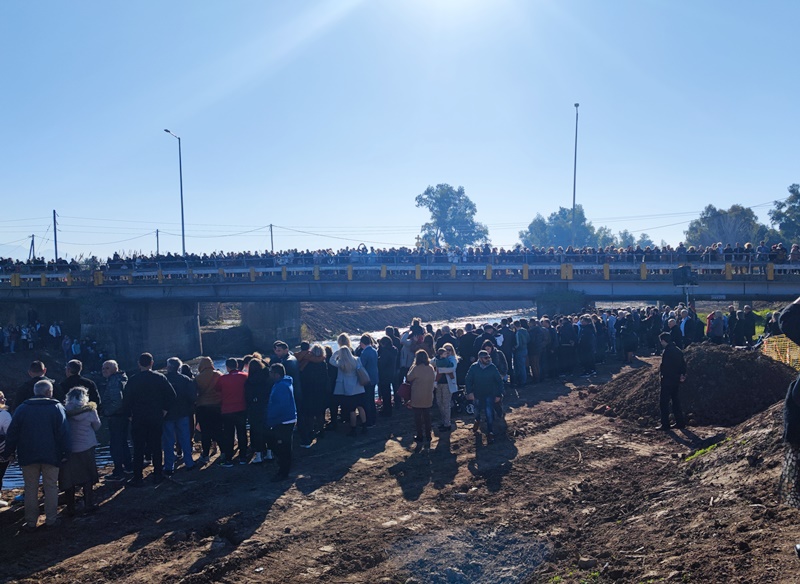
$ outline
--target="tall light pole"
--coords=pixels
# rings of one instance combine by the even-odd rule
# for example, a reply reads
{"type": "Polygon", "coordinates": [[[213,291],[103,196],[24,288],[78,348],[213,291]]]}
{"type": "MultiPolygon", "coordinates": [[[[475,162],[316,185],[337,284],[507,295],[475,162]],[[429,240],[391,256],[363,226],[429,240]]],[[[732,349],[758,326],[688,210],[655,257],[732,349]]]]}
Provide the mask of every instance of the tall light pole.
{"type": "Polygon", "coordinates": [[[181,138],[168,129],[164,129],[164,131],[178,140],[179,160],[179,169],[180,191],[181,215],[181,226],[182,252],[185,259],[186,256],[185,236],[184,213],[183,185],[182,183],[182,163],[181,142],[181,138]]]}
{"type": "Polygon", "coordinates": [[[573,194],[572,217],[573,245],[575,245],[576,233],[576,187],[577,165],[577,154],[578,132],[578,113],[579,103],[574,104],[576,116],[575,123],[574,161],[573,178],[573,194]]]}

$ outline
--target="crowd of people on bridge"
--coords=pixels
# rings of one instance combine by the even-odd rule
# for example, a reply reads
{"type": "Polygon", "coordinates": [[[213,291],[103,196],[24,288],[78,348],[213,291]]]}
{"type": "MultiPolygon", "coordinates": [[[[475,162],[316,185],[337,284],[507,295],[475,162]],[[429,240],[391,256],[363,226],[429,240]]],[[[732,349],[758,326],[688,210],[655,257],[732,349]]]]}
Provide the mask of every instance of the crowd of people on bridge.
{"type": "Polygon", "coordinates": [[[378,247],[362,245],[338,249],[226,252],[172,254],[116,253],[104,260],[93,256],[82,261],[70,260],[45,261],[41,256],[24,262],[0,257],[0,269],[3,273],[57,271],[156,269],[160,267],[179,266],[192,268],[236,266],[259,267],[365,264],[488,264],[595,263],[702,263],[779,264],[800,264],[800,244],[785,246],[782,242],[772,243],[761,241],[756,244],[715,242],[709,245],[686,246],[683,242],[674,247],[669,245],[587,246],[524,246],[520,244],[508,249],[488,244],[460,247],[378,247]]]}
{"type": "Polygon", "coordinates": [[[223,374],[208,356],[200,358],[195,372],[175,356],[167,361],[165,373],[155,371],[151,354],[140,355],[137,371],[127,374],[111,358],[102,363],[100,387],[82,374],[83,364],[78,358],[68,361],[65,379],[57,385],[41,361],[31,362],[28,379],[0,410],[0,430],[6,434],[5,450],[0,451],[0,479],[13,454],[24,469],[27,526],[34,528],[38,517],[37,489],[40,477],[44,484],[46,525],[58,522],[54,506],[59,488],[67,492],[67,514],[75,513],[75,494],[82,489],[85,512],[95,509],[91,492],[98,479],[94,466],[95,432],[101,423],[108,427],[113,470],[105,477],[133,488],[144,485],[146,465],[152,465],[152,481],[157,484],[174,473],[195,471],[214,463],[223,468],[276,461],[275,482],[289,478],[296,445],[307,450],[342,427],[353,440],[371,431],[381,417],[390,417],[407,408],[413,412],[415,452],[429,448],[432,440],[432,412],[438,411],[438,435],[453,431],[452,413],[458,404],[470,405],[471,430],[491,444],[503,426],[503,398],[510,387],[520,388],[552,378],[576,375],[593,376],[597,365],[612,356],[628,362],[636,352],[658,354],[666,346],[681,348],[702,340],[747,345],[755,341],[755,316],[750,307],[712,312],[704,322],[689,305],[600,310],[588,309],[572,314],[501,320],[494,323],[436,328],[415,318],[405,331],[389,326],[379,340],[366,333],[354,340],[343,332],[332,347],[303,342],[294,353],[285,341],[275,341],[268,356],[257,353],[226,360],[223,374]]]}

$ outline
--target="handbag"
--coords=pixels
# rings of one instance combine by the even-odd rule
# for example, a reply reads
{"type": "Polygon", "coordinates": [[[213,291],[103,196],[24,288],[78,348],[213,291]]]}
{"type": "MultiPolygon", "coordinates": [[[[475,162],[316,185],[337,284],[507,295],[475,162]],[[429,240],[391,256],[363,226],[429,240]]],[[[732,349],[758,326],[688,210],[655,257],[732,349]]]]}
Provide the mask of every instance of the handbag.
{"type": "Polygon", "coordinates": [[[371,381],[368,373],[363,367],[359,366],[356,370],[357,377],[359,385],[364,386],[370,385],[371,381]]]}
{"type": "Polygon", "coordinates": [[[396,394],[401,400],[406,401],[410,401],[411,397],[411,391],[412,387],[410,383],[404,382],[397,388],[396,394]]]}

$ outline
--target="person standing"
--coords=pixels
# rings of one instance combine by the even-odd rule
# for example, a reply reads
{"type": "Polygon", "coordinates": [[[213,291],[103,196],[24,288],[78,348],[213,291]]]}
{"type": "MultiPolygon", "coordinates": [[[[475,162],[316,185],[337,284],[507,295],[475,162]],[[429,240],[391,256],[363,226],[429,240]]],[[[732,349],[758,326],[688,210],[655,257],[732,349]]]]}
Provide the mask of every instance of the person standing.
{"type": "Polygon", "coordinates": [[[198,373],[194,380],[198,395],[195,409],[198,423],[200,427],[202,451],[198,462],[205,464],[210,459],[212,441],[221,446],[222,419],[221,414],[221,393],[217,381],[222,377],[222,373],[214,368],[213,362],[210,357],[202,356],[198,364],[198,373]]]}
{"type": "Polygon", "coordinates": [[[245,384],[245,391],[246,411],[250,429],[250,448],[253,454],[250,464],[259,464],[264,461],[267,451],[266,423],[264,417],[272,384],[267,364],[259,356],[251,360],[248,365],[248,372],[245,384]]]}
{"type": "Polygon", "coordinates": [[[362,433],[366,433],[366,414],[363,407],[364,397],[364,387],[358,383],[356,369],[361,366],[359,361],[352,351],[349,337],[343,332],[337,339],[338,349],[330,358],[328,362],[337,367],[336,382],[334,393],[337,397],[342,408],[342,414],[350,423],[350,431],[349,436],[353,437],[357,436],[357,423],[360,419],[362,426],[362,433]]]}
{"type": "Polygon", "coordinates": [[[67,394],[65,404],[71,440],[70,452],[65,463],[60,467],[59,478],[60,488],[66,492],[66,513],[72,517],[75,513],[75,497],[78,486],[82,489],[85,513],[92,513],[96,508],[93,498],[93,485],[98,482],[98,473],[95,458],[95,450],[98,443],[95,433],[101,426],[96,404],[89,401],[87,388],[73,387],[67,394]]]}
{"type": "Polygon", "coordinates": [[[154,360],[150,353],[142,353],[138,360],[139,372],[132,376],[126,385],[123,403],[124,411],[131,421],[131,433],[133,441],[133,467],[134,475],[128,484],[132,487],[139,487],[143,485],[143,472],[145,455],[152,455],[153,473],[153,480],[156,485],[163,481],[163,456],[161,443],[162,439],[164,418],[176,397],[175,390],[164,375],[152,370],[154,360]]]}
{"type": "Polygon", "coordinates": [[[440,413],[441,423],[438,429],[441,432],[451,432],[451,419],[452,394],[458,391],[455,374],[457,364],[457,360],[454,347],[451,343],[447,343],[437,351],[437,359],[435,360],[436,378],[436,400],[440,413]]]}
{"type": "Polygon", "coordinates": [[[492,362],[492,357],[487,351],[481,350],[478,354],[478,361],[470,366],[466,379],[466,388],[468,399],[475,400],[475,421],[472,429],[477,435],[480,431],[481,412],[485,413],[487,429],[487,443],[493,443],[495,438],[493,431],[494,411],[494,403],[500,403],[504,389],[502,377],[496,366],[492,362]]]}
{"type": "Polygon", "coordinates": [[[306,362],[300,373],[304,390],[297,408],[299,413],[298,432],[302,448],[310,448],[314,437],[320,439],[324,437],[325,410],[329,402],[329,389],[328,368],[323,347],[315,343],[311,348],[306,362]]]}
{"type": "Polygon", "coordinates": [[[6,399],[4,394],[0,391],[0,507],[5,507],[9,504],[2,499],[2,485],[4,476],[7,468],[10,463],[10,456],[7,454],[5,446],[7,431],[12,419],[12,417],[6,406],[6,399]]]}
{"type": "Polygon", "coordinates": [[[101,404],[101,397],[94,381],[80,375],[84,366],[80,360],[72,359],[66,365],[65,370],[67,377],[59,384],[58,388],[54,388],[54,398],[63,403],[69,391],[75,387],[82,387],[87,389],[89,401],[96,404],[99,408],[101,404]]]}
{"type": "Polygon", "coordinates": [[[380,414],[381,416],[390,417],[392,414],[392,387],[396,383],[398,372],[398,351],[394,345],[390,337],[385,336],[379,340],[378,359],[378,391],[382,404],[380,414]]]}
{"type": "Polygon", "coordinates": [[[109,433],[109,448],[114,468],[109,476],[111,480],[123,481],[126,474],[132,474],[132,459],[128,441],[129,429],[129,420],[123,407],[125,388],[128,381],[127,375],[119,369],[117,362],[113,360],[107,360],[102,365],[101,372],[106,381],[103,395],[101,412],[106,419],[109,433]]]}
{"type": "Polygon", "coordinates": [[[360,359],[362,367],[367,373],[370,379],[369,383],[364,386],[365,393],[364,400],[364,406],[366,417],[366,427],[369,428],[376,426],[377,410],[375,402],[375,389],[379,378],[378,367],[378,353],[374,346],[374,342],[372,338],[369,334],[363,334],[360,339],[359,346],[356,352],[356,356],[360,359]]]}
{"type": "Polygon", "coordinates": [[[39,360],[33,360],[29,366],[27,373],[30,379],[20,386],[15,395],[11,408],[12,414],[17,406],[35,395],[33,389],[36,383],[43,380],[49,381],[52,387],[55,383],[53,379],[46,377],[47,368],[43,362],[39,360]]]}
{"type": "Polygon", "coordinates": [[[175,391],[176,397],[164,418],[162,437],[162,445],[164,452],[164,474],[171,475],[175,469],[175,444],[179,446],[183,455],[185,470],[194,470],[193,451],[190,422],[197,397],[196,387],[191,379],[181,373],[182,361],[175,356],[167,360],[167,372],[166,377],[175,391]]]}
{"type": "Polygon", "coordinates": [[[246,431],[247,418],[246,413],[245,384],[248,375],[238,369],[238,360],[230,357],[226,362],[227,373],[218,380],[221,396],[222,434],[222,447],[224,460],[220,464],[227,468],[233,466],[234,450],[235,443],[238,443],[238,463],[247,464],[248,441],[246,431]]]}
{"type": "Polygon", "coordinates": [[[417,443],[415,452],[420,453],[424,444],[430,448],[431,438],[431,424],[430,409],[433,404],[434,389],[436,374],[430,363],[430,359],[425,349],[421,349],[416,352],[413,365],[409,370],[406,376],[406,380],[411,386],[411,397],[410,402],[414,415],[416,430],[415,439],[417,443]]]}
{"type": "MultiPolygon", "coordinates": [[[[783,440],[786,445],[786,449],[783,467],[779,483],[779,497],[782,502],[793,507],[800,508],[800,376],[789,385],[784,404],[784,425],[783,440]]],[[[781,332],[796,344],[800,344],[800,297],[781,311],[778,320],[781,332]]]]}
{"type": "Polygon", "coordinates": [[[274,483],[288,478],[292,463],[292,435],[297,419],[297,414],[293,389],[293,381],[282,364],[278,363],[270,366],[270,377],[273,382],[266,413],[266,423],[269,430],[270,448],[273,452],[278,464],[278,473],[271,479],[274,483]]]}
{"type": "Polygon", "coordinates": [[[58,483],[59,467],[66,458],[70,450],[70,438],[66,412],[61,404],[52,398],[53,390],[52,383],[48,380],[40,380],[33,387],[33,396],[17,406],[6,436],[5,456],[11,457],[15,455],[22,471],[24,483],[25,521],[24,529],[31,531],[36,528],[39,514],[38,490],[40,477],[43,485],[46,526],[56,526],[58,522],[58,483]]]}
{"type": "Polygon", "coordinates": [[[661,387],[660,402],[661,423],[658,429],[667,432],[670,428],[669,416],[670,412],[670,401],[672,404],[672,411],[675,421],[675,428],[685,428],[685,423],[679,397],[679,386],[686,378],[686,365],[683,353],[675,344],[671,333],[665,332],[659,336],[663,351],[660,367],[660,383],[661,387]]]}

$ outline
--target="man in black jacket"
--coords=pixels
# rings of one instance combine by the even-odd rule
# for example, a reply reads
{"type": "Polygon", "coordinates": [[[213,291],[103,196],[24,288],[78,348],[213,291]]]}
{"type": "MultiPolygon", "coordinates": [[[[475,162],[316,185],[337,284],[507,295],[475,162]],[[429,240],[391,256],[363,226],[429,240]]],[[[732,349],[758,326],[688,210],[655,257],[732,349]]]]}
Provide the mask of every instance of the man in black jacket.
{"type": "Polygon", "coordinates": [[[46,377],[46,367],[42,361],[36,360],[30,364],[27,374],[31,378],[20,386],[15,395],[13,402],[10,407],[13,413],[17,406],[21,404],[26,400],[34,397],[34,385],[39,381],[45,380],[50,382],[52,386],[56,383],[53,380],[46,377]]]}
{"type": "Polygon", "coordinates": [[[664,332],[659,337],[661,344],[664,349],[660,366],[660,382],[661,386],[660,401],[661,423],[659,430],[668,431],[670,427],[669,417],[670,413],[669,407],[671,401],[676,428],[684,428],[685,424],[679,398],[679,391],[680,383],[686,379],[686,365],[683,353],[672,340],[672,335],[668,332],[664,332]]]}
{"type": "Polygon", "coordinates": [[[143,485],[143,471],[145,454],[152,453],[153,479],[156,485],[163,480],[162,455],[161,438],[162,440],[164,417],[176,398],[175,390],[163,374],[152,371],[153,357],[148,353],[142,353],[138,359],[139,371],[127,383],[123,400],[124,413],[131,419],[131,433],[133,441],[133,465],[134,475],[129,484],[135,487],[143,485]]]}
{"type": "Polygon", "coordinates": [[[66,366],[66,373],[67,377],[59,384],[58,389],[54,388],[54,398],[63,403],[68,392],[75,387],[83,387],[87,389],[89,400],[99,406],[101,405],[101,399],[96,384],[91,380],[81,376],[83,366],[81,360],[73,359],[68,362],[66,366]]]}

